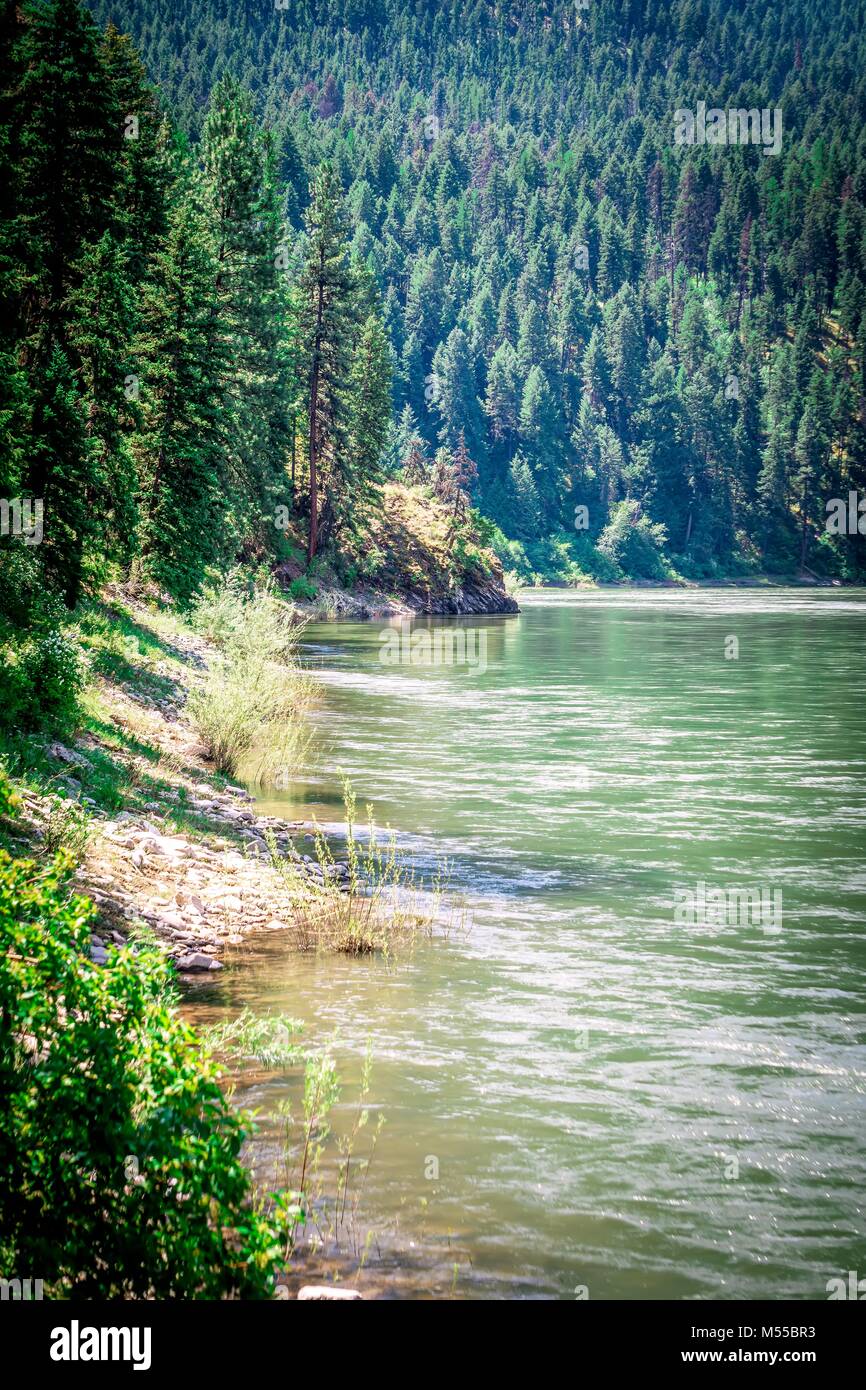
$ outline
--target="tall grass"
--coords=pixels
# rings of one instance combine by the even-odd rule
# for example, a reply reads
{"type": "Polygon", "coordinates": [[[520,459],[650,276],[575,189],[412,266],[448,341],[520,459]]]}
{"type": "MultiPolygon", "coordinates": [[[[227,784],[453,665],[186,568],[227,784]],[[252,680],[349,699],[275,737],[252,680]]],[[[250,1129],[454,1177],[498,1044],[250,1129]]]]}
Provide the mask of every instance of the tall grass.
{"type": "Polygon", "coordinates": [[[258,1016],[247,1007],[235,1020],[203,1029],[202,1037],[211,1054],[237,1066],[254,1060],[269,1070],[288,1072],[302,1067],[303,1091],[298,1111],[285,1099],[274,1108],[280,1134],[278,1173],[283,1185],[275,1190],[266,1185],[259,1188],[259,1208],[278,1224],[283,1240],[283,1257],[287,1264],[302,1246],[311,1253],[328,1245],[339,1251],[347,1247],[363,1265],[366,1250],[359,1237],[359,1211],[368,1172],[384,1122],[381,1113],[371,1129],[366,1152],[359,1153],[361,1134],[368,1127],[372,1063],[370,1043],[366,1049],[352,1121],[346,1132],[337,1137],[332,1130],[331,1114],[341,1101],[342,1082],[331,1052],[304,1051],[297,1037],[303,1025],[288,1016],[258,1016]]]}
{"type": "Polygon", "coordinates": [[[93,831],[93,821],[87,811],[75,801],[53,796],[49,805],[49,810],[43,829],[43,845],[48,854],[53,855],[62,849],[67,850],[75,864],[79,864],[85,856],[93,831]]]}
{"type": "Polygon", "coordinates": [[[233,777],[245,762],[253,763],[253,779],[266,782],[294,767],[300,759],[306,737],[303,714],[311,699],[312,685],[296,664],[296,646],[299,629],[293,608],[282,599],[269,579],[260,580],[251,588],[237,569],[201,596],[192,613],[192,626],[218,649],[203,682],[189,697],[187,711],[218,771],[233,777]]]}
{"type": "Polygon", "coordinates": [[[382,839],[373,819],[372,809],[369,805],[363,835],[357,830],[356,799],[350,784],[343,780],[346,831],[344,858],[348,873],[339,874],[330,842],[320,826],[314,825],[315,856],[322,875],[308,874],[298,859],[280,854],[271,831],[266,836],[273,864],[289,888],[293,922],[299,947],[305,950],[322,948],[350,955],[389,954],[396,946],[410,944],[420,937],[431,937],[438,926],[446,932],[454,925],[455,907],[444,923],[440,917],[440,904],[447,887],[447,865],[439,866],[431,884],[422,883],[400,855],[393,830],[382,839]]]}

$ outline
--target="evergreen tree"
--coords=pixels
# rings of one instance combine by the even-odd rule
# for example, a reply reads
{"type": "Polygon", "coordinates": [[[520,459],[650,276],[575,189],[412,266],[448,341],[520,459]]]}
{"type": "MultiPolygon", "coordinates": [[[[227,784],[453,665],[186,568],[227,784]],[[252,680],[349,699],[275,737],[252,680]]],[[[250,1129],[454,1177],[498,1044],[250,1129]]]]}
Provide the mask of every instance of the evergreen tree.
{"type": "Polygon", "coordinates": [[[155,258],[152,273],[143,293],[136,357],[142,364],[141,426],[132,444],[141,486],[138,573],[183,600],[189,599],[201,582],[207,565],[225,556],[225,475],[226,415],[220,387],[228,367],[223,348],[214,338],[212,326],[216,311],[217,257],[203,212],[190,189],[184,189],[171,212],[165,240],[155,258]]]}
{"type": "Polygon", "coordinates": [[[325,517],[333,517],[333,505],[328,495],[342,484],[340,462],[350,418],[352,394],[350,383],[351,345],[356,329],[356,278],[348,262],[340,191],[333,169],[324,164],[314,183],[310,205],[304,217],[308,244],[299,280],[301,300],[300,336],[308,392],[309,560],[315,557],[319,542],[319,497],[324,497],[325,517]]]}

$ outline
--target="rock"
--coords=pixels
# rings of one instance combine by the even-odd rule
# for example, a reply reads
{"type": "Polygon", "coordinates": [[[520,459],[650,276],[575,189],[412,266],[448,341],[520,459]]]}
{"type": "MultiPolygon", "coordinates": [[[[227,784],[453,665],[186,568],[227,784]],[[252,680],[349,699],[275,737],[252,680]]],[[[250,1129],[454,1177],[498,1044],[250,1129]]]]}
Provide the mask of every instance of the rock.
{"type": "Polygon", "coordinates": [[[243,911],[243,904],[240,898],[230,895],[217,900],[217,905],[226,912],[235,913],[239,913],[243,911]]]}
{"type": "Polygon", "coordinates": [[[320,1300],[337,1301],[357,1300],[362,1301],[362,1295],[357,1291],[328,1285],[324,1286],[308,1285],[301,1288],[297,1296],[297,1301],[316,1301],[320,1300]]]}
{"type": "Polygon", "coordinates": [[[176,966],[179,971],[191,972],[210,971],[217,971],[223,968],[222,964],[212,957],[200,952],[194,952],[177,958],[176,966]]]}
{"type": "Polygon", "coordinates": [[[108,958],[108,954],[105,948],[101,946],[91,946],[90,955],[92,961],[96,964],[101,966],[106,964],[108,958]]]}
{"type": "Polygon", "coordinates": [[[288,930],[288,925],[286,922],[279,919],[271,919],[265,923],[265,930],[288,930]]]}
{"type": "Polygon", "coordinates": [[[52,742],[47,749],[48,756],[57,761],[81,767],[89,766],[88,760],[80,754],[71,750],[59,742],[52,742]]]}
{"type": "Polygon", "coordinates": [[[185,931],[187,925],[182,916],[178,913],[164,912],[155,917],[155,925],[159,928],[163,928],[170,930],[185,931]]]}

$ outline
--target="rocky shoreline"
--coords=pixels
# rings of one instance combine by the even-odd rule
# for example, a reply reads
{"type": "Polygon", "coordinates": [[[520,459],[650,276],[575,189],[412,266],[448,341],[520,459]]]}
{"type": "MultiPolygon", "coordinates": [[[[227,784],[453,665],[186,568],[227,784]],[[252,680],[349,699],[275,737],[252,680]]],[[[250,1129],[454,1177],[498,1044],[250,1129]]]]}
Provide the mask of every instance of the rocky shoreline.
{"type": "MultiPolygon", "coordinates": [[[[87,843],[75,873],[75,888],[94,902],[99,912],[91,942],[91,959],[103,964],[110,946],[124,947],[135,927],[147,926],[181,975],[199,975],[218,971],[252,932],[293,931],[293,892],[274,864],[266,836],[272,837],[280,856],[293,862],[302,884],[305,877],[313,888],[327,870],[341,884],[349,877],[348,865],[337,861],[325,871],[312,854],[302,854],[295,843],[314,834],[312,823],[256,814],[254,798],[244,787],[228,784],[209,769],[196,734],[183,717],[184,690],[173,699],[153,699],[134,688],[100,679],[97,686],[102,706],[110,709],[112,725],[120,732],[134,731],[140,751],[111,751],[135,785],[154,771],[153,756],[158,755],[160,796],[133,809],[105,812],[85,792],[95,757],[106,754],[103,738],[88,727],[68,746],[57,741],[44,746],[45,759],[57,770],[53,784],[60,796],[21,788],[17,835],[20,853],[50,842],[52,817],[75,802],[88,817],[87,843]]],[[[185,671],[190,685],[207,665],[207,645],[193,637],[185,671]]]]}
{"type": "Polygon", "coordinates": [[[446,594],[427,592],[405,592],[398,597],[370,589],[344,590],[335,588],[322,590],[316,601],[294,603],[298,611],[309,620],[331,618],[348,621],[361,621],[389,617],[494,615],[519,613],[519,606],[515,598],[508,594],[500,580],[495,578],[475,581],[446,594]]]}
{"type": "MultiPolygon", "coordinates": [[[[222,957],[254,931],[292,931],[292,898],[283,880],[271,863],[265,832],[272,832],[281,855],[294,860],[301,875],[320,882],[324,869],[310,856],[301,856],[294,847],[294,838],[313,828],[304,823],[257,815],[249,808],[253,798],[242,788],[232,786],[220,791],[208,784],[197,784],[186,806],[210,819],[213,832],[201,840],[165,827],[172,807],[152,805],[146,817],[128,811],[97,822],[93,841],[75,875],[76,889],[92,899],[99,911],[98,929],[92,935],[91,958],[104,964],[108,945],[125,946],[131,928],[141,923],[151,929],[180,974],[222,970],[222,957]],[[234,841],[219,831],[234,833],[234,841]]],[[[42,839],[50,808],[47,798],[22,794],[22,808],[36,839],[42,839]]],[[[335,861],[333,871],[339,879],[348,877],[348,866],[335,861]]],[[[84,756],[78,749],[63,749],[65,755],[84,756]]]]}

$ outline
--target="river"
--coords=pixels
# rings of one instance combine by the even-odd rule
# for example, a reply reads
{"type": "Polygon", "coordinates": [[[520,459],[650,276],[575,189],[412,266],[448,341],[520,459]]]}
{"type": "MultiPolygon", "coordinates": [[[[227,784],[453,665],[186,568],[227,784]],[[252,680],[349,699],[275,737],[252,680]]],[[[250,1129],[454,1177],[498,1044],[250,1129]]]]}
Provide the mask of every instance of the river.
{"type": "MultiPolygon", "coordinates": [[[[342,1124],[350,1123],[352,1090],[368,1040],[373,1056],[372,1108],[386,1117],[363,1193],[363,1218],[374,1236],[360,1287],[415,1296],[582,1298],[827,1298],[827,1280],[866,1268],[866,1004],[864,998],[866,891],[866,590],[525,591],[519,616],[417,622],[412,631],[467,628],[471,636],[464,665],[382,664],[384,623],[325,624],[306,629],[302,652],[321,683],[310,775],[261,803],[264,811],[341,821],[340,769],[423,870],[445,855],[471,912],[470,930],[419,945],[404,962],[291,955],[275,932],[200,994],[194,1016],[212,1020],[248,1006],[300,1018],[311,1043],[329,1040],[347,1080],[342,1124]],[[744,914],[733,889],[763,891],[762,907],[744,914]],[[683,912],[721,889],[720,916],[683,912]]],[[[268,1121],[278,1100],[298,1095],[298,1077],[249,1071],[237,1094],[264,1116],[257,1162],[266,1166],[273,1147],[268,1121]]]]}

